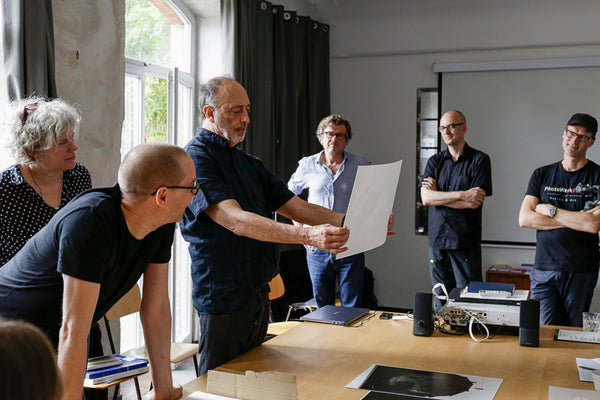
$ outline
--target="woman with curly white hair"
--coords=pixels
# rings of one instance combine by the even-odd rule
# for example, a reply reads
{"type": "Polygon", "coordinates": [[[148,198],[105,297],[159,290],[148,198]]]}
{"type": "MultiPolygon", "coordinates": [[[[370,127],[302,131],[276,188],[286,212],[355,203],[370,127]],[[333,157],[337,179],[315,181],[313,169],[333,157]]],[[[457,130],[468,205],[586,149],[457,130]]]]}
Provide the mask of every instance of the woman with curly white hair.
{"type": "Polygon", "coordinates": [[[91,188],[91,179],[88,170],[76,161],[76,152],[78,148],[75,143],[79,130],[81,116],[76,108],[60,99],[45,100],[39,96],[12,102],[5,116],[4,127],[7,140],[6,144],[16,163],[2,172],[0,178],[0,267],[12,258],[34,234],[44,227],[55,213],[77,195],[83,191],[91,188]]]}

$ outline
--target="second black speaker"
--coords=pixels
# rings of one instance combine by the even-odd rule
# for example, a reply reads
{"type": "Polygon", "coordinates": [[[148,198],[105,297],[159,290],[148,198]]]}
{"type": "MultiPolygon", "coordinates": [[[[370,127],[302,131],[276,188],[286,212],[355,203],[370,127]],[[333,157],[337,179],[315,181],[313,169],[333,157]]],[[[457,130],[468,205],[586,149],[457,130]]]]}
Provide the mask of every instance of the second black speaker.
{"type": "Polygon", "coordinates": [[[521,301],[520,310],[519,339],[520,346],[539,347],[539,331],[540,305],[538,301],[534,300],[521,301]]]}
{"type": "Polygon", "coordinates": [[[431,336],[433,329],[432,293],[428,293],[416,292],[414,297],[413,318],[413,335],[418,336],[431,336]]]}

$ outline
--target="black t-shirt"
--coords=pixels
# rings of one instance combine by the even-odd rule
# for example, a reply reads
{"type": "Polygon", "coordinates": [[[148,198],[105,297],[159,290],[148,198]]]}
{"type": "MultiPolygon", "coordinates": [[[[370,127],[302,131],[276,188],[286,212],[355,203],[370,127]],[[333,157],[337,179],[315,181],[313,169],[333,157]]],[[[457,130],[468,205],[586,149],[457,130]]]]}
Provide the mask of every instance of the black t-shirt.
{"type": "MultiPolygon", "coordinates": [[[[599,241],[598,235],[574,230],[569,228],[548,230],[538,230],[535,263],[536,268],[544,270],[552,270],[570,272],[595,272],[599,270],[600,254],[598,247],[599,241]]],[[[574,191],[578,184],[600,185],[600,166],[589,160],[584,167],[576,171],[570,172],[564,170],[559,162],[536,169],[532,174],[526,194],[538,198],[541,203],[554,205],[559,208],[574,211],[584,210],[585,202],[592,199],[574,191]]]]}
{"type": "Polygon", "coordinates": [[[61,313],[63,284],[62,273],[82,280],[102,284],[93,320],[97,321],[135,284],[150,263],[166,263],[170,260],[174,229],[174,224],[166,224],[139,241],[130,234],[120,206],[120,189],[117,184],[111,188],[92,189],[77,197],[61,210],[11,260],[0,269],[0,314],[12,318],[19,318],[34,323],[44,330],[53,341],[57,342],[61,321],[61,313]]]}

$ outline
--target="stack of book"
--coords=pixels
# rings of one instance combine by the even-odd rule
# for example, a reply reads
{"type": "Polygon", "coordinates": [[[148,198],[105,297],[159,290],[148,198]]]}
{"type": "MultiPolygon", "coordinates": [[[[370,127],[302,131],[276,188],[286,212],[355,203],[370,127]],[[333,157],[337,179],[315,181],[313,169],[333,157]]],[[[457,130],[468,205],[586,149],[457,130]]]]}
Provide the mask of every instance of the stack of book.
{"type": "Polygon", "coordinates": [[[103,383],[108,383],[123,378],[148,372],[149,368],[146,360],[135,359],[126,357],[119,354],[112,354],[114,355],[93,358],[89,359],[84,381],[84,385],[95,385],[103,383]]]}

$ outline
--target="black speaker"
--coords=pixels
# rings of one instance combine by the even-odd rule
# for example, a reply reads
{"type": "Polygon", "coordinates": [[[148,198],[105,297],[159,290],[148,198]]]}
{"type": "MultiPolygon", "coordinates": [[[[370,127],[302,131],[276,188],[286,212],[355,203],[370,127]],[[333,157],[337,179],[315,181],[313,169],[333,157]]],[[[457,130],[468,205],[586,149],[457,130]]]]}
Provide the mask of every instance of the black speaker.
{"type": "Polygon", "coordinates": [[[433,329],[432,293],[428,293],[416,292],[414,297],[413,318],[413,335],[418,336],[431,336],[433,329]]]}
{"type": "Polygon", "coordinates": [[[521,346],[538,347],[539,345],[539,323],[540,305],[538,301],[534,300],[529,300],[527,301],[522,301],[520,305],[519,343],[521,346]]]}

